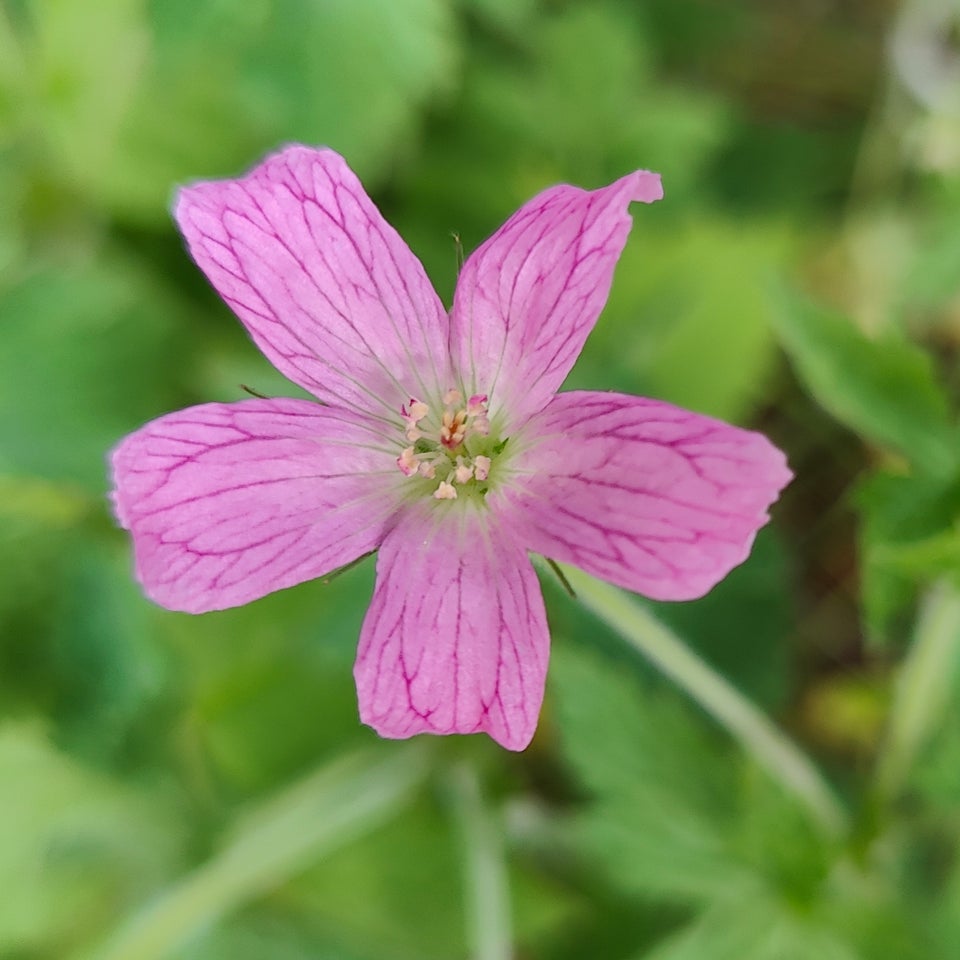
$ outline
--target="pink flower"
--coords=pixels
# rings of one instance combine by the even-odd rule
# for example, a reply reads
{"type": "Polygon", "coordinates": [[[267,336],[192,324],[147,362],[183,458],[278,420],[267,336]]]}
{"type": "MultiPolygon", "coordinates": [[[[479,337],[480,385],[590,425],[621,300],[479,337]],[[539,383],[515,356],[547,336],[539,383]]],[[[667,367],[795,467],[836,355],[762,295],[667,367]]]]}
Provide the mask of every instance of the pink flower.
{"type": "Polygon", "coordinates": [[[113,452],[116,514],[133,536],[137,574],[148,596],[165,607],[195,613],[235,606],[334,570],[376,548],[377,584],[362,629],[355,671],[361,719],[386,737],[484,731],[508,749],[523,749],[533,736],[543,696],[549,639],[541,592],[527,553],[532,550],[653,598],[676,601],[701,596],[745,558],[768,507],[791,476],[782,454],[763,437],[655,400],[597,391],[557,393],[603,307],[631,224],[628,204],[661,199],[660,177],[640,170],[594,192],[560,184],[530,200],[465,262],[448,315],[414,255],[381,216],[344,160],[333,151],[290,146],[238,180],[199,183],[180,192],[175,214],[195,260],[275,367],[320,400],[262,399],[206,404],[161,417],[124,439],[113,452]]]}

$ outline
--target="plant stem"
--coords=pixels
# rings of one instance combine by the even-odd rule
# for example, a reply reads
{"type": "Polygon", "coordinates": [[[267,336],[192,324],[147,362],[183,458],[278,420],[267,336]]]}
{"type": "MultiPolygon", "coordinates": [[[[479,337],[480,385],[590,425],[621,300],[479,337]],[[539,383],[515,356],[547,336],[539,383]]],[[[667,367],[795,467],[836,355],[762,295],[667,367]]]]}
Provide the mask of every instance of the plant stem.
{"type": "Polygon", "coordinates": [[[877,785],[880,795],[887,800],[891,799],[903,785],[919,752],[945,706],[960,662],[960,595],[952,585],[941,580],[928,591],[922,604],[911,647],[900,669],[895,688],[885,743],[877,764],[877,785]]]}
{"type": "Polygon", "coordinates": [[[484,804],[475,768],[465,763],[457,767],[451,774],[452,790],[464,848],[465,880],[470,943],[473,960],[510,960],[512,954],[511,914],[508,877],[505,859],[502,828],[484,804]]]}
{"type": "Polygon", "coordinates": [[[94,955],[97,960],[159,960],[201,928],[275,886],[339,847],[381,824],[401,807],[427,773],[427,753],[420,744],[392,750],[385,760],[379,751],[355,754],[337,760],[268,801],[238,824],[233,839],[222,851],[172,885],[122,925],[94,955]]]}
{"type": "Polygon", "coordinates": [[[810,759],[757,708],[649,612],[618,588],[597,580],[573,567],[563,566],[564,572],[581,602],[673,680],[735,737],[769,774],[801,801],[828,835],[841,836],[847,829],[847,815],[831,789],[810,759]]]}

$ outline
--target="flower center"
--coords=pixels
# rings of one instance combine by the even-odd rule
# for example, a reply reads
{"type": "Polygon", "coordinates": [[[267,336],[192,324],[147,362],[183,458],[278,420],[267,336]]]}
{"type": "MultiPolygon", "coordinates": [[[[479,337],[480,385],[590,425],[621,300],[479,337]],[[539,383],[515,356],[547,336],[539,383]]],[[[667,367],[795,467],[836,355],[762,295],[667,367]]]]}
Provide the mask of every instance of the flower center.
{"type": "Polygon", "coordinates": [[[442,409],[432,408],[425,402],[413,397],[399,410],[406,424],[404,436],[408,443],[396,461],[399,470],[407,477],[426,481],[434,499],[452,500],[466,492],[486,495],[493,461],[506,443],[491,439],[487,396],[474,395],[465,400],[459,390],[451,388],[442,398],[442,409]]]}

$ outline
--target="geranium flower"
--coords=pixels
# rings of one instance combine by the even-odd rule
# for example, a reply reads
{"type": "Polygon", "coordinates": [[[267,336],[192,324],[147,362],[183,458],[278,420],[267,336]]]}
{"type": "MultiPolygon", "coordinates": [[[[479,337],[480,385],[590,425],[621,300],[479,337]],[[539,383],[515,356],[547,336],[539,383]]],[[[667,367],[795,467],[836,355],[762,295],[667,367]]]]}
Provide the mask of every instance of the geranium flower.
{"type": "Polygon", "coordinates": [[[639,170],[595,192],[555,185],[526,204],[464,262],[450,313],[445,310],[414,254],[381,216],[344,160],[333,151],[290,146],[240,179],[199,183],[181,191],[174,213],[195,260],[277,370],[320,400],[261,399],[205,404],[161,417],[124,439],[112,454],[116,516],[133,535],[137,575],[149,597],[167,608],[196,613],[243,604],[276,590],[327,574],[377,549],[376,588],[363,625],[355,671],[361,719],[386,737],[484,731],[507,748],[524,749],[534,733],[544,691],[549,639],[543,599],[528,553],[536,552],[655,599],[680,600],[700,597],[746,557],[768,507],[791,477],[782,454],[763,437],[658,401],[605,392],[557,392],[602,309],[631,223],[628,205],[662,198],[659,176],[639,170]]]}

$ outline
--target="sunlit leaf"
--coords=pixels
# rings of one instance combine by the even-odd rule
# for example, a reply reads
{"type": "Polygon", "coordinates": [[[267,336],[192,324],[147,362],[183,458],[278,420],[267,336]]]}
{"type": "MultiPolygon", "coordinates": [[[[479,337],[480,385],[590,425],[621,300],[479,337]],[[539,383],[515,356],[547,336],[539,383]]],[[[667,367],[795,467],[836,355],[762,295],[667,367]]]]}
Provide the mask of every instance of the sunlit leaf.
{"type": "Polygon", "coordinates": [[[49,162],[74,189],[95,187],[109,170],[116,153],[118,130],[136,93],[148,52],[149,37],[144,4],[138,0],[99,0],[95,5],[81,0],[61,0],[54,2],[29,2],[24,54],[31,76],[31,90],[35,98],[31,105],[30,119],[53,154],[49,162]]]}
{"type": "Polygon", "coordinates": [[[130,216],[153,221],[166,217],[167,199],[174,184],[202,176],[230,176],[250,166],[263,154],[290,140],[330,145],[344,153],[367,179],[390,169],[396,144],[412,136],[423,106],[452,89],[457,58],[452,12],[445,0],[332,0],[321,4],[279,0],[237,6],[206,0],[200,3],[178,0],[154,7],[154,47],[150,70],[127,114],[113,162],[100,187],[108,202],[130,216]]]}
{"type": "Polygon", "coordinates": [[[609,303],[567,385],[588,388],[605,387],[652,395],[707,414],[734,421],[746,419],[769,386],[776,358],[769,287],[789,246],[787,231],[769,225],[749,228],[723,220],[699,220],[696,226],[680,230],[649,221],[647,208],[637,208],[633,233],[619,264],[609,303]]]}

